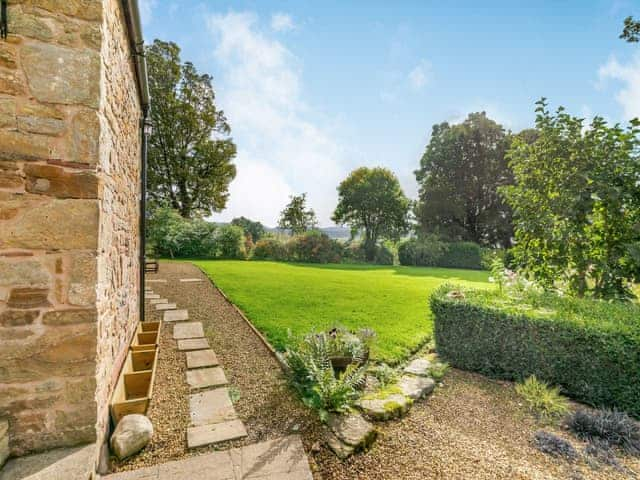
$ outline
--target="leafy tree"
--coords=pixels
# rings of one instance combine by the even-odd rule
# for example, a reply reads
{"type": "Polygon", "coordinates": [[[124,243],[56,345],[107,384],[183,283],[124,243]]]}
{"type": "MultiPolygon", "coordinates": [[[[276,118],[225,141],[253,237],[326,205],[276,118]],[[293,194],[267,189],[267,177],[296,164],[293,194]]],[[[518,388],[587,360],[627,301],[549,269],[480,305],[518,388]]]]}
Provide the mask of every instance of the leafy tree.
{"type": "Polygon", "coordinates": [[[569,116],[561,106],[554,115],[547,111],[547,102],[543,99],[537,103],[536,127],[539,133],[537,140],[530,145],[516,138],[508,154],[515,177],[515,184],[502,190],[514,213],[516,243],[514,253],[516,262],[547,288],[552,288],[560,283],[577,296],[592,295],[599,298],[627,297],[631,295],[628,283],[640,274],[640,262],[634,257],[640,236],[640,122],[634,119],[626,130],[617,125],[610,127],[598,116],[587,127],[581,118],[569,116]]]}
{"type": "Polygon", "coordinates": [[[634,20],[632,16],[628,16],[624,21],[624,26],[623,31],[619,37],[630,43],[636,43],[640,41],[640,21],[634,20]]]}
{"type": "Polygon", "coordinates": [[[238,226],[242,228],[246,237],[250,237],[253,242],[256,242],[262,238],[265,233],[265,228],[263,224],[258,221],[253,221],[243,216],[235,218],[231,221],[232,225],[238,226]]]}
{"type": "Polygon", "coordinates": [[[246,253],[244,241],[244,233],[241,227],[233,225],[226,225],[219,228],[215,237],[217,251],[217,255],[221,258],[239,259],[243,259],[246,257],[246,253]]]}
{"type": "Polygon", "coordinates": [[[409,200],[404,194],[397,178],[390,170],[383,168],[374,168],[362,167],[353,171],[338,187],[339,201],[332,218],[337,224],[348,224],[353,231],[364,229],[364,246],[366,261],[374,261],[376,252],[376,246],[379,239],[387,239],[396,240],[407,231],[408,223],[409,200]]]}
{"type": "Polygon", "coordinates": [[[179,47],[174,43],[157,40],[145,49],[149,73],[150,93],[154,101],[151,116],[153,123],[153,132],[149,139],[148,164],[148,194],[152,202],[160,203],[166,202],[186,218],[199,215],[207,215],[224,209],[228,196],[228,186],[237,173],[233,161],[237,148],[229,137],[230,129],[224,113],[215,106],[215,98],[210,75],[199,74],[191,62],[181,63],[179,47]]]}
{"type": "Polygon", "coordinates": [[[290,201],[281,213],[278,224],[279,228],[290,231],[294,234],[300,234],[317,227],[317,221],[315,213],[312,209],[307,207],[306,202],[306,192],[299,195],[294,195],[290,197],[290,201]]]}
{"type": "Polygon", "coordinates": [[[498,187],[512,183],[513,179],[505,155],[511,138],[502,126],[487,117],[485,112],[471,113],[463,123],[454,126],[446,122],[433,126],[431,138],[421,159],[419,169],[414,172],[419,185],[419,198],[415,208],[415,214],[418,224],[418,233],[425,235],[436,232],[449,241],[472,241],[483,245],[509,247],[512,236],[511,211],[497,192],[498,187]]]}

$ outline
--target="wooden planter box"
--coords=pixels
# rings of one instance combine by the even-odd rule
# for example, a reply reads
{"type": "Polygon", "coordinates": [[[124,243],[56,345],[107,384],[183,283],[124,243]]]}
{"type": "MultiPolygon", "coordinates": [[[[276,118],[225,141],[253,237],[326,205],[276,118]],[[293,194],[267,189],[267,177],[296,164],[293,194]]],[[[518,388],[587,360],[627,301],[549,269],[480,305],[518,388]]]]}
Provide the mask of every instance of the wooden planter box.
{"type": "Polygon", "coordinates": [[[161,321],[155,322],[140,322],[134,335],[130,348],[134,351],[154,349],[159,344],[159,340],[161,325],[161,321]]]}

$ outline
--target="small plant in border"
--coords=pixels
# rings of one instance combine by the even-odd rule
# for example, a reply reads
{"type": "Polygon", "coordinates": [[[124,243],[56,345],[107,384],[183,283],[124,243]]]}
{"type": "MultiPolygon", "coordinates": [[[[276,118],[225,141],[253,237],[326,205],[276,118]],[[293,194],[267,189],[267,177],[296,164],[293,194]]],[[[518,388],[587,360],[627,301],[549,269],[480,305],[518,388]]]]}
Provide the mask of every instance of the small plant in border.
{"type": "Polygon", "coordinates": [[[631,418],[627,413],[616,410],[604,409],[595,411],[579,410],[571,415],[567,422],[569,429],[579,438],[584,440],[591,441],[598,439],[605,441],[612,446],[618,446],[631,455],[640,456],[640,423],[631,418]]]}
{"type": "Polygon", "coordinates": [[[578,459],[579,455],[578,453],[571,443],[560,437],[549,432],[539,430],[534,435],[533,443],[537,449],[543,453],[556,457],[561,457],[571,462],[572,462],[578,459]]]}
{"type": "Polygon", "coordinates": [[[523,382],[516,385],[515,390],[523,399],[530,410],[538,416],[541,420],[550,421],[558,419],[569,412],[569,406],[568,401],[565,397],[561,395],[558,387],[550,387],[546,382],[538,380],[536,376],[532,375],[523,382]]]}
{"type": "Polygon", "coordinates": [[[440,362],[432,365],[428,370],[429,374],[434,380],[438,382],[442,380],[448,371],[449,371],[450,367],[448,363],[440,363],[440,362]]]}
{"type": "Polygon", "coordinates": [[[385,388],[391,385],[396,383],[398,378],[398,373],[396,370],[385,363],[382,363],[370,369],[373,376],[377,379],[379,383],[381,388],[385,388]]]}

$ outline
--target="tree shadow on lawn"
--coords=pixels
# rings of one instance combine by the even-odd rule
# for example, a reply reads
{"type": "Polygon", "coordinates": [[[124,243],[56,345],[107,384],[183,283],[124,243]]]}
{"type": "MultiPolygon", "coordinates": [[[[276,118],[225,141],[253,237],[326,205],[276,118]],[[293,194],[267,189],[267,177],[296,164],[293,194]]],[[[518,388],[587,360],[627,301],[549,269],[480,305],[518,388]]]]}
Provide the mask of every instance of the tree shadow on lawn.
{"type": "Polygon", "coordinates": [[[429,267],[396,266],[386,265],[356,264],[325,264],[303,263],[286,263],[294,267],[302,267],[323,270],[362,271],[389,271],[396,275],[412,277],[426,277],[439,278],[454,281],[488,282],[489,272],[478,270],[429,267]]]}

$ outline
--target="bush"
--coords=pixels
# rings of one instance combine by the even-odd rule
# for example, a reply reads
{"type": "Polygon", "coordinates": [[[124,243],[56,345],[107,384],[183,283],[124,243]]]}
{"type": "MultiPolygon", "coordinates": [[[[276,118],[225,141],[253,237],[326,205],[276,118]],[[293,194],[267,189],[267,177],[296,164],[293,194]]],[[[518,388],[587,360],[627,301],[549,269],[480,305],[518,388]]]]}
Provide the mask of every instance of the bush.
{"type": "Polygon", "coordinates": [[[288,260],[288,253],[285,244],[281,241],[275,238],[264,238],[256,242],[253,252],[253,259],[266,260],[284,261],[288,260]]]}
{"type": "Polygon", "coordinates": [[[177,211],[167,207],[155,208],[148,220],[147,239],[155,255],[163,257],[215,257],[216,243],[214,236],[215,225],[200,219],[184,219],[177,211]]]}
{"type": "Polygon", "coordinates": [[[531,293],[522,298],[515,299],[495,291],[465,290],[445,284],[432,294],[430,301],[438,353],[455,367],[480,372],[491,377],[512,380],[521,380],[531,375],[560,386],[567,395],[592,405],[616,407],[640,417],[640,305],[618,302],[611,303],[585,299],[563,298],[549,294],[531,293]]]}
{"type": "Polygon", "coordinates": [[[325,234],[316,230],[312,230],[296,236],[291,239],[287,244],[290,260],[309,263],[338,263],[341,261],[342,247],[338,241],[332,239],[325,234]]]}
{"type": "Polygon", "coordinates": [[[628,416],[626,413],[614,410],[603,409],[592,412],[584,410],[578,410],[570,417],[567,423],[570,430],[580,439],[591,441],[603,441],[612,446],[617,446],[622,448],[628,453],[634,455],[640,455],[640,424],[628,416]]]}
{"type": "Polygon", "coordinates": [[[542,430],[536,432],[534,435],[534,444],[537,449],[543,453],[556,457],[560,457],[572,462],[578,459],[579,455],[575,448],[566,440],[554,434],[542,430]]]}
{"type": "Polygon", "coordinates": [[[378,381],[381,388],[385,388],[397,382],[399,375],[396,370],[385,363],[382,363],[369,370],[372,374],[378,381]]]}
{"type": "MultiPolygon", "coordinates": [[[[342,246],[342,260],[348,263],[367,263],[364,247],[363,243],[358,241],[352,241],[342,246]]],[[[389,242],[385,242],[376,246],[373,263],[381,265],[393,265],[395,262],[395,254],[389,242]]]]}
{"type": "Polygon", "coordinates": [[[446,243],[439,240],[436,236],[432,235],[421,239],[411,239],[403,241],[398,248],[398,253],[400,264],[404,265],[470,269],[483,269],[486,262],[486,255],[481,247],[475,243],[467,242],[460,242],[446,243]]]}
{"type": "Polygon", "coordinates": [[[219,228],[215,238],[217,250],[217,255],[219,258],[234,259],[242,259],[246,258],[245,243],[244,231],[241,227],[232,225],[226,225],[219,228]]]}
{"type": "Polygon", "coordinates": [[[380,265],[394,265],[395,261],[395,255],[393,250],[389,246],[385,244],[380,245],[376,246],[376,250],[374,258],[374,263],[380,265]]]}
{"type": "Polygon", "coordinates": [[[544,420],[551,420],[559,418],[568,413],[569,407],[567,399],[561,395],[558,387],[551,387],[545,382],[539,381],[533,374],[523,382],[516,385],[516,391],[523,399],[530,410],[544,420]]]}

